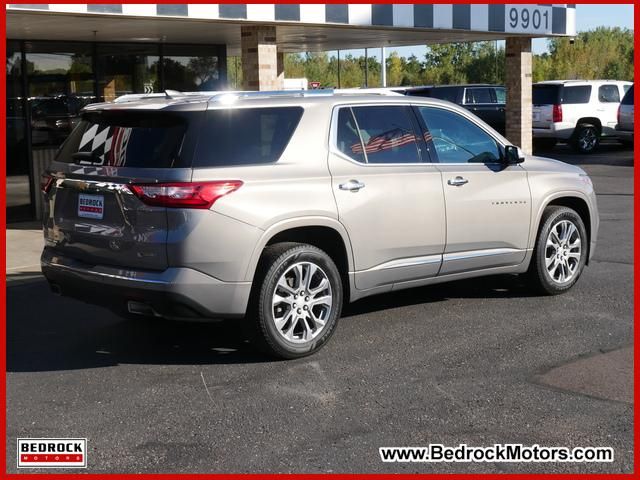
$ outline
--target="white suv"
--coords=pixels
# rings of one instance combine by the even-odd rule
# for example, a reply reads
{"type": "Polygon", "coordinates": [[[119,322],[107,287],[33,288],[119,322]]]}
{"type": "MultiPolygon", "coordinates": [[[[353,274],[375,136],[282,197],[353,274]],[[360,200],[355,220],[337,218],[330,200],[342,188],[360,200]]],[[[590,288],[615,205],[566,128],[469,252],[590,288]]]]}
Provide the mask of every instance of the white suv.
{"type": "Polygon", "coordinates": [[[581,80],[558,80],[537,83],[533,85],[533,138],[537,145],[550,148],[558,141],[570,142],[579,153],[591,153],[597,149],[601,136],[616,136],[617,113],[621,100],[633,83],[624,81],[600,80],[587,81],[581,80]]]}

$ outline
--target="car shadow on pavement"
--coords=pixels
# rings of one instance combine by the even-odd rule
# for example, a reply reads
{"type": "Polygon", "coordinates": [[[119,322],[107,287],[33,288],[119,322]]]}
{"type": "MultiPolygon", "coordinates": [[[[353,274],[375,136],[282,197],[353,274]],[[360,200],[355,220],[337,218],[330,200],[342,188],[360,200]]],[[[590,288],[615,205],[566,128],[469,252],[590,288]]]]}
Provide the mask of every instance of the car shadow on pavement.
{"type": "MultiPolygon", "coordinates": [[[[23,282],[11,282],[7,289],[7,372],[30,372],[84,369],[114,366],[121,364],[152,364],[179,365],[260,363],[276,361],[258,352],[246,339],[239,319],[212,323],[176,322],[160,319],[124,319],[105,309],[51,294],[44,279],[31,276],[23,282]]],[[[348,307],[344,313],[345,318],[369,312],[423,303],[440,302],[452,298],[467,298],[518,297],[530,295],[514,276],[489,277],[479,281],[469,280],[390,293],[364,299],[348,307]]]]}
{"type": "Polygon", "coordinates": [[[273,359],[259,353],[245,340],[238,325],[238,320],[211,323],[177,322],[152,318],[128,319],[122,318],[106,309],[52,294],[45,280],[41,278],[23,283],[14,281],[7,287],[7,372],[28,372],[70,370],[105,367],[121,364],[159,364],[174,365],[185,364],[248,363],[273,361],[273,359]]]}
{"type": "Polygon", "coordinates": [[[541,157],[556,159],[568,163],[579,166],[586,165],[604,165],[626,167],[634,167],[634,151],[632,147],[624,145],[612,140],[608,140],[602,142],[596,151],[590,154],[577,154],[569,144],[559,144],[555,147],[551,149],[539,149],[534,147],[534,155],[541,157]]]}
{"type": "Polygon", "coordinates": [[[531,297],[536,295],[518,275],[498,275],[494,276],[455,281],[386,293],[364,298],[345,307],[342,316],[347,317],[383,310],[428,303],[439,302],[454,298],[514,298],[531,297]]]}

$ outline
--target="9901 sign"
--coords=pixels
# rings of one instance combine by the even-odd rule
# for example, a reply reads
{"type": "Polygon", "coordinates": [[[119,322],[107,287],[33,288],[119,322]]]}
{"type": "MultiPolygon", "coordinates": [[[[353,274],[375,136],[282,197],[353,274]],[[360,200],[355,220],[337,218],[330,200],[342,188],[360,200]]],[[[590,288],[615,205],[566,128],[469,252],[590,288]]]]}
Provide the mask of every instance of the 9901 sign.
{"type": "Polygon", "coordinates": [[[526,33],[551,33],[552,27],[552,11],[551,7],[535,6],[518,5],[514,6],[506,6],[505,28],[506,32],[526,33]]]}

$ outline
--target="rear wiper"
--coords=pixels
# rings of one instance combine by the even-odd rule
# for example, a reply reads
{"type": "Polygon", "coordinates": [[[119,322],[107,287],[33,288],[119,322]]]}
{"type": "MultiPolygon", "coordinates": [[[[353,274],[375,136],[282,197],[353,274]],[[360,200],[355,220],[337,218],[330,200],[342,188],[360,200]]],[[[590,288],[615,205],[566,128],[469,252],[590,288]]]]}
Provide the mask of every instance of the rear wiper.
{"type": "Polygon", "coordinates": [[[71,156],[73,160],[79,160],[82,162],[97,163],[101,163],[101,159],[99,157],[93,150],[92,152],[77,152],[72,154],[71,156]]]}

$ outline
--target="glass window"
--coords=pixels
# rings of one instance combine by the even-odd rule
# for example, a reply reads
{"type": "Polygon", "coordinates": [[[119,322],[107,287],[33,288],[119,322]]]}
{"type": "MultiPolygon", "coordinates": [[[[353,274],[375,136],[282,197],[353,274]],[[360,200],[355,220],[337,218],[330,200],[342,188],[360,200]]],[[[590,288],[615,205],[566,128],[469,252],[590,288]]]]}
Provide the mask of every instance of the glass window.
{"type": "Polygon", "coordinates": [[[8,41],[7,45],[6,64],[6,168],[6,194],[7,220],[11,221],[24,219],[30,217],[31,197],[29,175],[29,161],[27,139],[27,123],[24,98],[22,91],[22,56],[19,43],[8,41]]]}
{"type": "Polygon", "coordinates": [[[29,42],[25,45],[28,82],[28,96],[31,118],[31,141],[34,146],[43,147],[60,145],[78,122],[78,115],[81,108],[96,101],[91,45],[85,44],[46,42],[29,42]]]}
{"type": "Polygon", "coordinates": [[[299,122],[303,112],[302,107],[275,107],[271,108],[236,108],[213,110],[207,111],[207,119],[201,133],[194,162],[194,167],[207,167],[230,166],[273,163],[279,159],[289,142],[299,122]]]}
{"type": "Polygon", "coordinates": [[[366,159],[364,155],[364,151],[352,112],[350,108],[341,108],[338,114],[337,137],[337,147],[340,152],[358,162],[366,163],[366,159]]]}
{"type": "Polygon", "coordinates": [[[617,85],[603,85],[599,87],[598,94],[599,101],[603,103],[620,103],[620,96],[619,91],[617,85]]]}
{"type": "Polygon", "coordinates": [[[537,84],[533,85],[532,92],[532,99],[533,105],[552,105],[560,103],[560,93],[561,85],[553,85],[537,84]]]}
{"type": "Polygon", "coordinates": [[[84,114],[81,121],[58,152],[57,160],[63,162],[81,164],[144,168],[167,168],[177,166],[188,166],[190,159],[182,159],[183,141],[188,125],[187,116],[168,113],[129,112],[89,112],[84,114]]]}
{"type": "Polygon", "coordinates": [[[431,97],[456,103],[459,89],[458,87],[437,87],[431,89],[430,94],[431,97]]]}
{"type": "Polygon", "coordinates": [[[634,89],[632,84],[623,98],[621,103],[624,105],[633,105],[634,103],[634,95],[633,93],[634,89]]]}
{"type": "Polygon", "coordinates": [[[182,91],[211,91],[221,89],[220,62],[218,54],[219,50],[217,46],[165,45],[163,51],[163,64],[164,88],[182,91]]]}
{"type": "Polygon", "coordinates": [[[364,146],[364,150],[367,163],[382,163],[386,164],[405,163],[420,163],[421,161],[418,149],[417,138],[411,121],[409,108],[402,106],[367,106],[352,108],[364,146]]]}
{"type": "Polygon", "coordinates": [[[564,86],[562,93],[562,104],[584,104],[589,103],[591,95],[592,86],[564,86]]]}
{"type": "Polygon", "coordinates": [[[486,132],[465,117],[447,110],[430,107],[418,107],[419,111],[422,116],[432,138],[439,162],[444,163],[492,163],[499,162],[501,158],[500,150],[495,140],[486,132]]]}
{"type": "Polygon", "coordinates": [[[158,45],[130,44],[123,45],[109,44],[99,44],[97,49],[98,81],[98,94],[100,99],[106,101],[112,101],[119,96],[134,93],[151,93],[160,91],[160,87],[158,75],[159,49],[158,45]]]}
{"type": "Polygon", "coordinates": [[[506,92],[505,88],[501,87],[497,87],[496,89],[495,87],[495,92],[497,103],[501,104],[505,104],[506,102],[506,92]]]}
{"type": "Polygon", "coordinates": [[[484,104],[495,103],[492,94],[492,88],[471,88],[466,90],[466,94],[465,103],[470,104],[484,104]]]}

